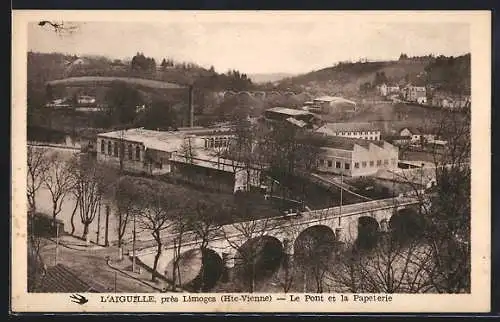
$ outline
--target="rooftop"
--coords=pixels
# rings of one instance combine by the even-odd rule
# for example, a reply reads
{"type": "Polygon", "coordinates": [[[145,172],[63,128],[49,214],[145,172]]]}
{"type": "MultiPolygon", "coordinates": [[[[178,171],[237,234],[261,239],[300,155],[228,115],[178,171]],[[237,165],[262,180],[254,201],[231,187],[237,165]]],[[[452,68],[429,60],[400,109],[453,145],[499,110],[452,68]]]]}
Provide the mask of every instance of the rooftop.
{"type": "Polygon", "coordinates": [[[88,292],[97,293],[101,293],[109,291],[105,287],[84,281],[63,264],[59,264],[47,268],[46,272],[42,279],[39,291],[45,293],[52,293],[61,292],[68,293],[79,292],[83,293],[88,292]]]}
{"type": "Polygon", "coordinates": [[[363,123],[349,123],[343,122],[345,123],[327,123],[322,126],[322,127],[326,128],[331,131],[336,132],[354,131],[367,130],[369,131],[378,130],[377,127],[372,124],[367,122],[363,123]]]}
{"type": "Polygon", "coordinates": [[[299,120],[297,120],[291,117],[287,118],[286,121],[288,121],[288,122],[301,128],[305,127],[307,124],[306,122],[299,120]]]}
{"type": "Polygon", "coordinates": [[[389,144],[384,141],[375,141],[360,139],[340,137],[335,137],[318,134],[314,134],[303,138],[304,141],[313,144],[323,147],[352,151],[356,145],[357,145],[369,150],[370,144],[373,144],[382,148],[384,147],[384,144],[389,144]]]}
{"type": "Polygon", "coordinates": [[[187,128],[176,131],[161,131],[149,130],[141,128],[132,128],[134,129],[121,130],[97,134],[100,137],[115,139],[121,139],[134,142],[143,143],[146,148],[172,152],[178,149],[178,141],[192,135],[197,136],[221,134],[223,133],[228,134],[232,133],[230,128],[187,128]]]}
{"type": "Polygon", "coordinates": [[[311,113],[303,110],[293,109],[281,107],[276,107],[268,109],[267,108],[266,112],[271,112],[289,115],[291,116],[306,115],[311,115],[311,113]]]}

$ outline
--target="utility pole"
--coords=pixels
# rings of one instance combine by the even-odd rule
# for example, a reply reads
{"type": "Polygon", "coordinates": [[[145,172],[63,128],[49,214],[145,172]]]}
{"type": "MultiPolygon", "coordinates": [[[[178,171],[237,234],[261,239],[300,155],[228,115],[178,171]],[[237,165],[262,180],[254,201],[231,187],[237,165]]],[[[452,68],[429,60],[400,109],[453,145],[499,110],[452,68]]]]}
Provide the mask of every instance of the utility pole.
{"type": "MultiPolygon", "coordinates": [[[[339,215],[343,214],[342,213],[343,194],[343,186],[342,188],[343,182],[343,174],[341,171],[341,176],[340,193],[340,200],[339,215]]],[[[341,221],[341,216],[339,216],[338,223],[340,227],[341,221]]]]}
{"type": "Polygon", "coordinates": [[[99,199],[98,207],[97,224],[96,240],[96,244],[99,245],[100,237],[100,230],[101,212],[101,202],[99,199]]]}
{"type": "Polygon", "coordinates": [[[106,209],[105,224],[105,246],[108,247],[109,245],[108,235],[109,227],[109,221],[110,209],[109,205],[106,205],[106,209]]]}
{"type": "Polygon", "coordinates": [[[133,233],[132,252],[132,272],[134,272],[135,274],[136,268],[136,215],[134,210],[133,217],[133,233]]]}

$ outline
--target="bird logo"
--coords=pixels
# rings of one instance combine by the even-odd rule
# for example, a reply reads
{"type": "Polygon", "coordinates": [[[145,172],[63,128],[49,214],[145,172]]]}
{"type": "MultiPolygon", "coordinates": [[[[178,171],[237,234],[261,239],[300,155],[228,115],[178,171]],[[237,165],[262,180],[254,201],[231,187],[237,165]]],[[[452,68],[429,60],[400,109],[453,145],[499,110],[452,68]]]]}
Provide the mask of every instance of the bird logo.
{"type": "Polygon", "coordinates": [[[88,302],[88,299],[85,297],[79,294],[73,294],[69,297],[72,299],[72,302],[82,305],[88,302]]]}

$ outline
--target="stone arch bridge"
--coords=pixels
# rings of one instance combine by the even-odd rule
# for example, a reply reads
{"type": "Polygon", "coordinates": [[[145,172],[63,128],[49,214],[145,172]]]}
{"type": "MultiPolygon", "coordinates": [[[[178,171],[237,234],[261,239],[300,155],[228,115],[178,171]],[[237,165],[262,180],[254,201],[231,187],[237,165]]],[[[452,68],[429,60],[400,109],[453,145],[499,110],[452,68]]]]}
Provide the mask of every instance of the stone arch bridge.
{"type": "MultiPolygon", "coordinates": [[[[392,221],[401,214],[401,210],[411,208],[418,210],[421,206],[420,200],[413,196],[404,196],[400,197],[371,201],[305,212],[290,213],[283,216],[247,222],[229,224],[222,227],[222,232],[209,240],[207,248],[217,260],[228,268],[234,267],[235,259],[238,260],[239,254],[249,243],[259,240],[267,244],[277,252],[289,256],[293,255],[300,246],[299,240],[306,234],[313,232],[320,233],[337,242],[353,242],[361,235],[374,231],[386,231],[394,226],[392,221]]],[[[164,275],[172,265],[174,254],[173,239],[168,242],[164,242],[165,247],[159,260],[157,271],[160,275],[164,275]]],[[[180,248],[181,253],[185,254],[200,249],[201,241],[192,235],[185,234],[180,248]]],[[[156,250],[154,246],[136,252],[137,259],[144,265],[151,268],[156,250]]]]}

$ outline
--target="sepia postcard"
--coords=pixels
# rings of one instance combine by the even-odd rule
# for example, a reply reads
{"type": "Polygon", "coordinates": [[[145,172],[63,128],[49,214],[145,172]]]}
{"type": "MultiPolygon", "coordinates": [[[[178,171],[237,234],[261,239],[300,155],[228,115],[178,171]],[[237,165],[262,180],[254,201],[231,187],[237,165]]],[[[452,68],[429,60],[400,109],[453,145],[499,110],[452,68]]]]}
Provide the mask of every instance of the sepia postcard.
{"type": "Polygon", "coordinates": [[[490,202],[491,12],[485,11],[46,11],[14,10],[12,17],[12,120],[11,312],[272,312],[276,313],[395,312],[488,312],[490,308],[490,202]]]}

